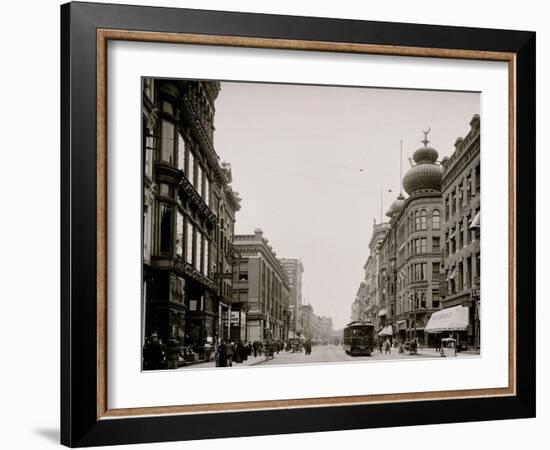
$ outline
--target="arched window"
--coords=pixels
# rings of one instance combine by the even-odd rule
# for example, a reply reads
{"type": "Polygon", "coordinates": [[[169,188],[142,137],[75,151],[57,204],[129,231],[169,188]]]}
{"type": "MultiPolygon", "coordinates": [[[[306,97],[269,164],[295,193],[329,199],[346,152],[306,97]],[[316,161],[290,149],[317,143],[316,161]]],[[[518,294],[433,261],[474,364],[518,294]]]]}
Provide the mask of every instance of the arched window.
{"type": "Polygon", "coordinates": [[[426,210],[423,209],[421,212],[420,217],[420,229],[422,230],[426,230],[427,228],[427,214],[426,210]]]}
{"type": "Polygon", "coordinates": [[[420,230],[420,218],[419,213],[417,210],[415,213],[415,231],[418,230],[420,230]]]}
{"type": "Polygon", "coordinates": [[[439,210],[435,209],[432,214],[432,229],[435,230],[439,230],[440,228],[440,214],[439,210]]]}

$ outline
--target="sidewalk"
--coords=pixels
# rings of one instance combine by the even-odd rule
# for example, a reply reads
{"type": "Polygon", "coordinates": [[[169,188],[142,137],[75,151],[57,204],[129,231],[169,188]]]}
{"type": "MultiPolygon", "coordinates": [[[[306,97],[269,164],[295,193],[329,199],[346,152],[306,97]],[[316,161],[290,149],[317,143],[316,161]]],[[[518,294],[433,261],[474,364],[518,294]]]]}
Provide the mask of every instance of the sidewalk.
{"type": "MultiPolygon", "coordinates": [[[[233,367],[244,367],[257,365],[262,363],[266,361],[265,355],[255,357],[249,355],[247,360],[241,363],[237,363],[233,360],[233,367]]],[[[191,368],[195,368],[199,369],[206,368],[216,368],[215,361],[205,361],[201,362],[196,362],[185,365],[180,367],[175,370],[183,370],[191,368]]]]}
{"type": "MultiPolygon", "coordinates": [[[[418,356],[427,357],[441,357],[440,352],[435,350],[434,348],[423,348],[418,350],[418,356]]],[[[464,356],[479,356],[481,352],[473,350],[468,350],[466,351],[462,351],[457,353],[457,357],[464,356]]]]}

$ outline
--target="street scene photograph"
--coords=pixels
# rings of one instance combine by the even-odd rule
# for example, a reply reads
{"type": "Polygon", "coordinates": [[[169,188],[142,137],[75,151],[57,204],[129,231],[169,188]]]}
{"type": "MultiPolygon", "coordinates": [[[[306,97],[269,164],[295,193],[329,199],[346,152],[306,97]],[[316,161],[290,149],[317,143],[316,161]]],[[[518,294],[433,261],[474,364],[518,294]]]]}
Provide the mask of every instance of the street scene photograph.
{"type": "Polygon", "coordinates": [[[144,371],[204,369],[403,360],[473,358],[481,356],[480,96],[479,92],[444,91],[142,77],[142,231],[141,366],[144,371]]]}

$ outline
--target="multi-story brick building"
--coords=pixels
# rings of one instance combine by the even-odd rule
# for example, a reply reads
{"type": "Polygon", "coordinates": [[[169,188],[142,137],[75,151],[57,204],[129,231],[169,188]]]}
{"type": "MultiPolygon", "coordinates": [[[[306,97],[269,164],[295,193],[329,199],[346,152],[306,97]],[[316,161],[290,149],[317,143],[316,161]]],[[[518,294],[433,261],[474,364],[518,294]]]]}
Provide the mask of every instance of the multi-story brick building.
{"type": "Polygon", "coordinates": [[[469,308],[468,328],[463,333],[469,346],[480,347],[480,323],[479,318],[480,296],[480,244],[478,227],[475,227],[475,222],[479,223],[480,205],[480,181],[481,177],[480,158],[480,118],[475,114],[470,123],[471,129],[465,137],[457,139],[454,153],[448,158],[443,159],[442,195],[444,204],[443,225],[442,229],[443,247],[442,263],[444,278],[442,285],[442,300],[444,309],[460,305],[469,308]]]}
{"type": "Polygon", "coordinates": [[[234,246],[239,258],[237,263],[234,267],[234,301],[246,306],[246,340],[251,341],[269,339],[286,341],[288,337],[290,315],[289,308],[289,300],[290,290],[284,269],[276,254],[264,236],[262,229],[256,229],[252,235],[236,235],[234,239],[234,246]]]}
{"type": "Polygon", "coordinates": [[[234,259],[232,241],[236,213],[239,209],[240,198],[231,188],[231,171],[229,165],[221,164],[213,145],[215,103],[220,87],[219,83],[198,81],[143,79],[143,158],[144,198],[143,221],[144,250],[143,255],[144,271],[143,301],[144,333],[147,337],[155,331],[164,340],[175,337],[181,345],[190,346],[200,355],[206,343],[214,344],[222,334],[220,305],[232,299],[232,263],[234,259]],[[219,276],[228,271],[229,277],[219,276]]]}
{"type": "Polygon", "coordinates": [[[300,259],[283,258],[280,261],[286,273],[290,289],[289,304],[290,322],[289,337],[296,337],[302,331],[300,327],[300,312],[302,304],[302,279],[304,271],[303,265],[300,259]]]}

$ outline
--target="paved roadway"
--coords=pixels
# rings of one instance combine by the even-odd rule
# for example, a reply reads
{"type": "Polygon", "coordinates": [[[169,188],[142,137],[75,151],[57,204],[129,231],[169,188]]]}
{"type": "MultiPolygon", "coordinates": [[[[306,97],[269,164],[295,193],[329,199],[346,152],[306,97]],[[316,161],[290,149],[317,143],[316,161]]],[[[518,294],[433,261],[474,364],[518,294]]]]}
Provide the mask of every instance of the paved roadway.
{"type": "MultiPolygon", "coordinates": [[[[366,361],[394,360],[428,358],[440,358],[440,355],[431,348],[425,349],[419,349],[419,355],[410,355],[406,353],[399,354],[397,348],[392,348],[390,354],[380,353],[376,349],[371,356],[353,356],[347,355],[341,346],[329,345],[325,346],[313,346],[311,355],[307,355],[303,352],[291,353],[293,352],[280,352],[271,360],[259,363],[259,366],[274,365],[286,365],[297,364],[320,363],[366,361]]],[[[473,357],[480,355],[462,353],[459,357],[473,357]]]]}
{"type": "MultiPolygon", "coordinates": [[[[410,355],[406,353],[399,354],[397,348],[391,348],[391,354],[381,353],[377,350],[370,356],[353,356],[347,355],[341,346],[329,345],[325,346],[313,346],[311,355],[305,355],[304,351],[295,353],[282,351],[273,358],[266,361],[263,355],[255,358],[252,356],[246,361],[240,364],[234,363],[233,367],[259,366],[282,365],[342,362],[373,361],[433,358],[440,358],[439,353],[435,352],[433,348],[419,349],[419,355],[410,355]]],[[[215,367],[215,362],[211,362],[196,364],[182,367],[178,370],[198,369],[215,367]]],[[[479,356],[479,354],[461,353],[458,357],[472,357],[479,356]]]]}

